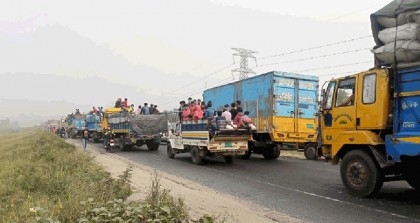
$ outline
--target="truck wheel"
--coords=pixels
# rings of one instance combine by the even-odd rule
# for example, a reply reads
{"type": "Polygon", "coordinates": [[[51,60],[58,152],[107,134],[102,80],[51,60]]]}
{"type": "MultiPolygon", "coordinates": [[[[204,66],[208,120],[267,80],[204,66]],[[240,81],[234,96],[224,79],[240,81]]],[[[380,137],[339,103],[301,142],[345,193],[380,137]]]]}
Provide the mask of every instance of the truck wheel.
{"type": "Polygon", "coordinates": [[[344,157],[341,164],[340,169],[341,178],[343,183],[345,187],[349,190],[350,194],[360,197],[373,197],[381,188],[383,184],[384,178],[381,172],[380,168],[377,164],[372,158],[370,154],[364,151],[360,150],[354,150],[347,153],[344,157]]]}
{"type": "Polygon", "coordinates": [[[175,157],[175,153],[174,150],[169,142],[168,141],[167,148],[167,156],[172,159],[173,158],[175,157]]]}
{"type": "Polygon", "coordinates": [[[160,145],[160,143],[156,143],[153,141],[149,141],[146,143],[148,150],[155,151],[153,150],[158,150],[160,145]]]}
{"type": "Polygon", "coordinates": [[[418,171],[418,166],[414,165],[410,165],[405,167],[406,171],[404,173],[406,180],[409,185],[415,189],[420,190],[420,173],[415,171],[418,171]]]}
{"type": "Polygon", "coordinates": [[[277,159],[280,155],[281,150],[281,146],[280,144],[276,144],[275,146],[270,149],[266,148],[266,151],[263,152],[263,157],[268,160],[270,160],[277,159]]]}
{"type": "Polygon", "coordinates": [[[417,190],[420,190],[420,180],[419,178],[415,179],[417,178],[409,178],[408,180],[407,178],[407,183],[412,187],[417,190]]]}
{"type": "Polygon", "coordinates": [[[234,163],[235,157],[233,156],[224,156],[224,159],[226,163],[230,164],[234,163]]]}
{"type": "Polygon", "coordinates": [[[245,154],[240,156],[241,159],[245,160],[249,160],[252,154],[252,151],[251,150],[247,150],[245,154]]]}
{"type": "Polygon", "coordinates": [[[318,152],[317,145],[313,143],[309,143],[304,146],[304,154],[306,158],[306,159],[311,160],[317,160],[318,156],[317,150],[318,152]]]}
{"type": "Polygon", "coordinates": [[[193,146],[195,147],[192,147],[191,152],[191,158],[193,163],[197,165],[201,165],[203,162],[203,160],[201,156],[200,157],[200,152],[198,147],[197,146],[193,146]]]}
{"type": "Polygon", "coordinates": [[[240,156],[241,159],[245,160],[249,160],[252,154],[253,146],[254,148],[254,143],[250,142],[248,142],[248,149],[245,154],[240,156]]]}

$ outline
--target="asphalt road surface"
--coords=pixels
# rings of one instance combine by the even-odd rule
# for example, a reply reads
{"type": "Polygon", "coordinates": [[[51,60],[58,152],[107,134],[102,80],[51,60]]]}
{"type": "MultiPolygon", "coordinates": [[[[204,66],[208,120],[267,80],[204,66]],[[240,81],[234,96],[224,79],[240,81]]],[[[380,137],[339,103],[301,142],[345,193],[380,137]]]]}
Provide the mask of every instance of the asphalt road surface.
{"type": "MultiPolygon", "coordinates": [[[[264,160],[261,155],[253,154],[249,160],[236,159],[234,164],[226,164],[223,159],[215,159],[207,160],[205,165],[199,166],[192,164],[189,154],[177,154],[174,159],[169,159],[166,154],[166,145],[162,144],[158,151],[148,151],[146,146],[135,147],[129,151],[113,153],[131,160],[167,173],[188,179],[222,192],[230,194],[239,198],[251,201],[263,206],[289,215],[293,217],[311,222],[351,223],[360,222],[372,223],[377,222],[383,223],[388,222],[420,222],[420,193],[411,188],[406,182],[391,182],[385,183],[377,197],[372,199],[356,198],[348,195],[340,180],[339,167],[321,160],[313,161],[281,156],[276,160],[264,160]]],[[[101,150],[103,149],[102,144],[90,144],[101,150]]]]}

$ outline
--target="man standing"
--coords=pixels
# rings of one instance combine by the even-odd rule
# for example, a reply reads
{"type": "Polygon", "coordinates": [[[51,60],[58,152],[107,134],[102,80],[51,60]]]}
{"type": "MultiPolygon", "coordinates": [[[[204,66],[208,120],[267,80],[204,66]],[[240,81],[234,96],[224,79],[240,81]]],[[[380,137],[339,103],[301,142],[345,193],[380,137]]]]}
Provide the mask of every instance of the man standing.
{"type": "Polygon", "coordinates": [[[148,103],[144,103],[144,105],[141,109],[141,114],[144,115],[149,115],[150,113],[149,106],[148,108],[148,103]]]}
{"type": "Polygon", "coordinates": [[[154,109],[153,110],[154,114],[158,114],[161,112],[157,109],[157,105],[154,105],[154,109]]]}
{"type": "Polygon", "coordinates": [[[178,110],[179,120],[180,121],[182,121],[182,115],[184,108],[184,107],[186,103],[185,101],[181,101],[179,102],[180,106],[178,110]]]}
{"type": "Polygon", "coordinates": [[[152,103],[149,108],[149,114],[154,114],[154,106],[152,103]]]}
{"type": "Polygon", "coordinates": [[[89,139],[90,134],[89,133],[88,128],[86,125],[85,128],[83,131],[82,136],[83,144],[83,148],[85,151],[87,147],[87,143],[89,139]]]}
{"type": "Polygon", "coordinates": [[[238,110],[235,102],[233,103],[231,103],[231,109],[230,111],[232,120],[234,120],[237,114],[238,114],[238,110]]]}
{"type": "Polygon", "coordinates": [[[135,114],[136,116],[141,114],[141,108],[142,108],[140,104],[135,112],[135,114]]]}

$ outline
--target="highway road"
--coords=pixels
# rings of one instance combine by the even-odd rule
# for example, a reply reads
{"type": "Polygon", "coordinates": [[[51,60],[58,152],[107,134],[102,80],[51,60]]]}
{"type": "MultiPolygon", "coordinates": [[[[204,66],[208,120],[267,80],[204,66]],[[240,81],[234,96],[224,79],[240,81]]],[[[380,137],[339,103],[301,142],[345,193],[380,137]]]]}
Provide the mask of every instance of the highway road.
{"type": "MultiPolygon", "coordinates": [[[[296,218],[311,222],[344,223],[367,222],[371,223],[378,222],[382,223],[389,222],[420,222],[420,193],[411,188],[406,182],[386,182],[376,198],[366,199],[353,197],[348,194],[341,182],[339,174],[339,166],[335,166],[322,160],[314,161],[282,156],[276,160],[264,160],[261,155],[252,155],[250,160],[243,160],[237,159],[234,164],[227,164],[221,159],[215,159],[207,160],[205,165],[199,166],[192,164],[189,154],[177,154],[174,159],[169,159],[166,154],[166,145],[162,144],[158,151],[148,151],[146,147],[135,147],[129,151],[115,152],[114,154],[167,173],[194,181],[211,188],[286,214],[296,218]]],[[[90,144],[99,150],[103,150],[102,144],[90,144]]]]}

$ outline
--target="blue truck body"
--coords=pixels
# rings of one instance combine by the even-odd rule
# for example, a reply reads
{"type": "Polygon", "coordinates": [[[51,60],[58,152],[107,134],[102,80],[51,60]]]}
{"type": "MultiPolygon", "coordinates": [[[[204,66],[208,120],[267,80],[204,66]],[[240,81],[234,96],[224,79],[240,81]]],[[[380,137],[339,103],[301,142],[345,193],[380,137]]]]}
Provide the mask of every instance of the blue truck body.
{"type": "Polygon", "coordinates": [[[393,126],[393,134],[390,134],[385,137],[387,156],[391,156],[395,162],[401,162],[401,158],[405,156],[420,156],[420,79],[420,66],[414,67],[402,69],[398,69],[394,75],[394,86],[393,126]]]}
{"type": "Polygon", "coordinates": [[[215,110],[222,110],[224,105],[240,100],[243,111],[249,111],[249,115],[253,121],[257,128],[255,135],[257,142],[255,146],[269,147],[269,144],[279,146],[284,143],[297,143],[300,145],[304,145],[309,142],[316,143],[316,129],[315,116],[318,111],[318,94],[319,78],[316,76],[305,75],[285,72],[272,71],[242,80],[205,90],[203,94],[203,98],[205,102],[212,101],[212,105],[215,110]]]}

